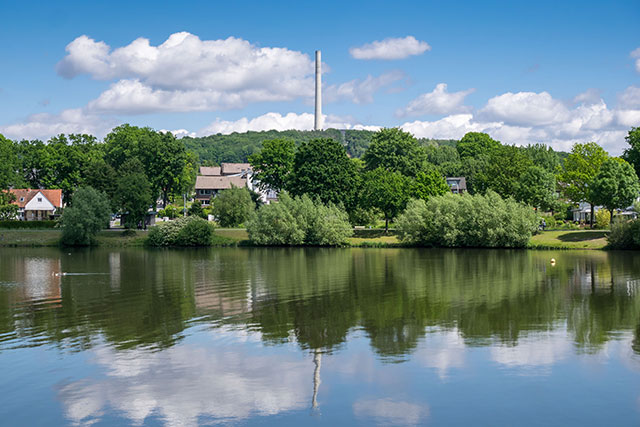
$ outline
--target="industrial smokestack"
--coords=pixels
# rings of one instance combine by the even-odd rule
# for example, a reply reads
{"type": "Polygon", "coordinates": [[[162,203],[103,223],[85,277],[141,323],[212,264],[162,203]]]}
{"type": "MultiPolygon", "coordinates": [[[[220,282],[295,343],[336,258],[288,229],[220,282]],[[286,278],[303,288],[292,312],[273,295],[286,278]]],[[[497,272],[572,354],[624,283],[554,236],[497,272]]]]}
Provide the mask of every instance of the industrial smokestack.
{"type": "Polygon", "coordinates": [[[315,54],[315,111],[314,130],[322,130],[322,108],[321,77],[321,51],[316,49],[315,54]]]}

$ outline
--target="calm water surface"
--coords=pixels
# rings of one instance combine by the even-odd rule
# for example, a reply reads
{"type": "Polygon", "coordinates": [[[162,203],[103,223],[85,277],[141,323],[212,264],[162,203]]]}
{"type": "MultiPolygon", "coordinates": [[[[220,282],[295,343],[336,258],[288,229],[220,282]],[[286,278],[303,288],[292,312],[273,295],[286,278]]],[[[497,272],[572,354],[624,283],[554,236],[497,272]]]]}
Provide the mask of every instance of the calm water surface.
{"type": "Polygon", "coordinates": [[[114,250],[0,249],[0,425],[137,425],[260,424],[287,425],[313,424],[537,425],[640,425],[640,254],[631,252],[430,250],[402,249],[223,249],[177,251],[114,250]]]}

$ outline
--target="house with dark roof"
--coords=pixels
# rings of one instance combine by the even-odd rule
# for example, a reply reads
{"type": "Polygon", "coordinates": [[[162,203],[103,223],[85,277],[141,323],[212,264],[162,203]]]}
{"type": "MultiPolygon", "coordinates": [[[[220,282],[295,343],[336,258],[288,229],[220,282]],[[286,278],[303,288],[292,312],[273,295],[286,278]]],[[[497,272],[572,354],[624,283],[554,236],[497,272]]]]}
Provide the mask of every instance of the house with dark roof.
{"type": "Polygon", "coordinates": [[[447,184],[448,184],[451,189],[452,193],[456,194],[463,193],[467,191],[466,181],[465,177],[446,177],[445,179],[447,184]]]}
{"type": "Polygon", "coordinates": [[[10,189],[8,191],[14,194],[16,199],[13,203],[19,206],[18,219],[30,221],[37,220],[47,220],[52,219],[55,214],[59,211],[62,206],[62,189],[10,189]]]}
{"type": "Polygon", "coordinates": [[[259,192],[262,200],[265,204],[278,198],[274,191],[260,191],[258,187],[253,180],[253,172],[249,163],[223,163],[218,167],[200,167],[199,174],[196,178],[195,191],[196,192],[195,199],[200,201],[203,206],[209,206],[211,198],[216,196],[222,190],[234,187],[246,187],[250,190],[259,192]]]}

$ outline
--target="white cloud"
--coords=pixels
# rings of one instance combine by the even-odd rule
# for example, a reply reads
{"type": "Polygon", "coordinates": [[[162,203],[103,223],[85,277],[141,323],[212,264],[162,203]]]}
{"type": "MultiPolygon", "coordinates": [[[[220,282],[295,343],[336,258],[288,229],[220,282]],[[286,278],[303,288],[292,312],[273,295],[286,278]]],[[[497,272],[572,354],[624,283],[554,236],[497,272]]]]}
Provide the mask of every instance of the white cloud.
{"type": "Polygon", "coordinates": [[[403,80],[406,76],[402,71],[391,71],[376,77],[370,75],[364,80],[357,79],[337,85],[329,85],[323,92],[323,101],[327,103],[343,101],[348,101],[357,104],[364,104],[374,102],[373,95],[381,89],[389,86],[398,81],[403,80]]]}
{"type": "Polygon", "coordinates": [[[577,95],[572,100],[574,104],[590,104],[599,103],[601,99],[600,90],[593,88],[591,88],[586,91],[577,95]]]}
{"type": "Polygon", "coordinates": [[[185,129],[179,129],[173,130],[161,129],[157,132],[165,133],[169,133],[173,134],[176,138],[180,138],[186,136],[192,137],[196,137],[197,136],[195,132],[192,132],[185,129]]]}
{"type": "Polygon", "coordinates": [[[356,59],[363,59],[368,60],[373,59],[392,60],[403,59],[413,55],[419,55],[431,49],[431,46],[426,42],[417,40],[412,36],[408,36],[403,38],[387,38],[381,41],[375,41],[359,47],[353,47],[349,49],[351,56],[356,59]]]}
{"type": "Polygon", "coordinates": [[[635,59],[635,65],[636,71],[640,73],[640,47],[630,53],[631,58],[635,59]]]}
{"type": "Polygon", "coordinates": [[[413,100],[404,108],[397,111],[396,115],[400,117],[407,116],[417,116],[431,114],[447,114],[465,112],[469,111],[470,107],[464,106],[463,103],[466,96],[474,92],[474,88],[453,93],[447,92],[447,84],[443,83],[439,83],[432,92],[423,94],[413,100]]]}
{"type": "Polygon", "coordinates": [[[559,361],[567,357],[571,350],[571,345],[568,339],[566,330],[557,330],[538,333],[533,333],[528,336],[519,338],[517,345],[513,346],[491,346],[491,358],[498,363],[514,368],[528,368],[551,367],[559,361]]]}
{"type": "Polygon", "coordinates": [[[640,88],[633,86],[629,86],[625,91],[618,95],[618,107],[627,108],[640,108],[640,88]]]}
{"type": "Polygon", "coordinates": [[[47,140],[51,137],[63,133],[67,134],[72,133],[85,133],[100,136],[106,135],[117,123],[111,119],[88,113],[83,109],[67,109],[58,114],[42,113],[34,114],[27,117],[25,121],[0,127],[0,132],[9,138],[18,139],[38,139],[47,140]]]}
{"type": "Polygon", "coordinates": [[[495,121],[500,121],[510,125],[522,126],[541,125],[546,125],[563,121],[569,117],[568,110],[562,102],[555,99],[547,92],[536,93],[532,92],[523,92],[513,93],[509,92],[489,99],[486,105],[479,112],[479,116],[484,119],[495,121]]]}
{"type": "Polygon", "coordinates": [[[258,47],[245,40],[232,37],[222,40],[203,40],[187,32],[173,33],[165,42],[157,46],[151,46],[148,39],[138,38],[128,45],[113,50],[104,42],[98,42],[84,35],[77,38],[66,47],[68,54],[56,65],[59,75],[70,78],[86,73],[97,80],[116,80],[109,89],[88,105],[90,109],[102,112],[142,113],[147,112],[217,110],[243,107],[251,102],[272,101],[286,101],[313,95],[313,62],[306,54],[284,48],[258,47]]]}
{"type": "Polygon", "coordinates": [[[429,408],[407,402],[395,400],[388,398],[380,399],[360,399],[353,403],[353,411],[355,416],[366,420],[371,419],[378,424],[383,425],[416,425],[423,422],[425,418],[429,415],[429,408]]]}
{"type": "Polygon", "coordinates": [[[58,394],[69,420],[80,425],[99,421],[108,408],[120,414],[133,424],[141,425],[150,414],[156,415],[167,425],[197,425],[204,419],[229,422],[234,422],[256,416],[274,415],[283,412],[302,409],[308,405],[311,399],[311,388],[309,384],[313,371],[313,363],[309,360],[305,361],[282,354],[269,354],[258,356],[246,353],[246,347],[234,338],[232,334],[225,333],[225,347],[204,347],[180,346],[153,353],[138,350],[116,351],[107,347],[95,349],[95,361],[105,374],[98,379],[73,381],[61,387],[58,394]]]}
{"type": "MultiPolygon", "coordinates": [[[[314,115],[309,113],[289,113],[285,115],[278,113],[271,112],[251,119],[244,117],[234,121],[229,121],[217,119],[209,125],[198,132],[198,135],[207,135],[220,133],[225,134],[236,132],[278,130],[280,131],[293,129],[298,130],[312,130],[314,125],[314,115]]],[[[328,116],[324,115],[324,128],[378,130],[379,126],[365,126],[359,123],[350,117],[328,116]]]]}

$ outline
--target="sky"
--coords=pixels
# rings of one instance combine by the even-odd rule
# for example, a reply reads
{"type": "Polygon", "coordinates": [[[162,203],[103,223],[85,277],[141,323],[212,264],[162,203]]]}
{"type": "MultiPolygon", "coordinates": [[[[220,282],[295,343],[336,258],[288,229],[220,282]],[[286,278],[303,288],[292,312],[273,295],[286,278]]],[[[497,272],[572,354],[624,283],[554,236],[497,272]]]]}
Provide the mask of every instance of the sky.
{"type": "Polygon", "coordinates": [[[90,133],[102,138],[115,126],[124,123],[193,136],[272,129],[313,129],[314,50],[322,50],[324,128],[374,129],[398,126],[420,138],[460,139],[468,131],[486,132],[503,143],[522,145],[541,142],[566,151],[576,142],[596,141],[614,155],[626,148],[625,136],[631,127],[640,125],[640,1],[434,2],[325,1],[316,3],[295,1],[178,2],[146,1],[49,2],[0,0],[0,59],[0,133],[11,139],[47,139],[60,133],[90,133]]]}

